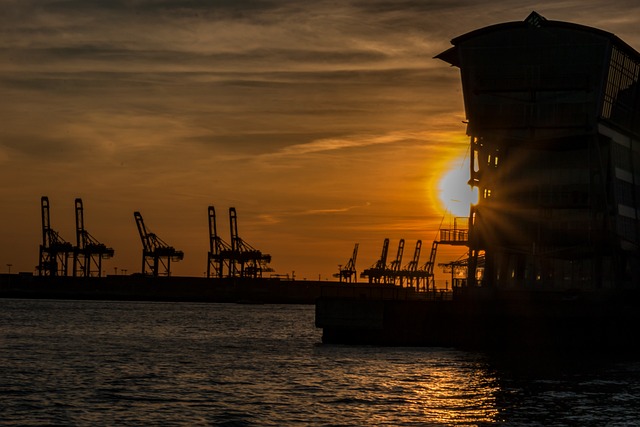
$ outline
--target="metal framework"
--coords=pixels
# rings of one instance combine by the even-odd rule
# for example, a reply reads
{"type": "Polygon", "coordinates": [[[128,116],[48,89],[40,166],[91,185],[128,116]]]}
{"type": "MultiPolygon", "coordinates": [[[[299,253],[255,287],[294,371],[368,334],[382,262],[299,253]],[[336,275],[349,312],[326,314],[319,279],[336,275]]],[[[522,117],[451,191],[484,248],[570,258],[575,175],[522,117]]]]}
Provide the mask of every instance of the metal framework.
{"type": "MultiPolygon", "coordinates": [[[[401,273],[403,277],[407,279],[407,287],[414,287],[415,285],[416,291],[420,289],[422,280],[424,276],[423,272],[419,270],[419,263],[421,252],[422,244],[422,240],[417,240],[412,259],[404,268],[401,273]]],[[[426,288],[426,285],[422,287],[422,288],[426,288]]]]}
{"type": "Polygon", "coordinates": [[[437,250],[440,242],[437,240],[433,240],[429,258],[429,260],[422,266],[421,270],[425,272],[425,286],[426,290],[435,289],[435,277],[434,273],[435,265],[437,254],[437,250]]]}
{"type": "Polygon", "coordinates": [[[340,282],[346,282],[350,283],[353,281],[357,281],[356,265],[356,261],[358,252],[359,245],[357,242],[354,247],[353,254],[344,267],[339,266],[339,272],[333,275],[338,278],[340,282]]]}
{"type": "Polygon", "coordinates": [[[230,207],[229,212],[231,243],[231,250],[229,258],[230,268],[230,277],[254,278],[262,277],[263,272],[270,271],[274,271],[268,265],[271,261],[271,255],[264,254],[250,245],[238,236],[237,213],[235,207],[230,207]]]}
{"type": "Polygon", "coordinates": [[[84,213],[82,199],[76,197],[75,202],[76,238],[76,247],[73,248],[73,276],[86,277],[96,276],[101,278],[102,274],[102,260],[110,258],[114,256],[114,250],[96,240],[84,227],[84,213]]]}
{"type": "Polygon", "coordinates": [[[209,278],[214,277],[223,278],[226,270],[229,275],[231,274],[231,257],[232,251],[231,246],[220,237],[217,232],[216,219],[216,215],[214,206],[208,206],[209,232],[209,246],[207,272],[207,277],[209,278]]]}
{"type": "Polygon", "coordinates": [[[51,228],[50,215],[50,206],[48,196],[41,196],[41,203],[42,233],[42,243],[39,249],[39,257],[38,274],[41,276],[68,276],[68,262],[69,258],[73,252],[72,244],[66,241],[55,231],[51,228]]]}
{"type": "Polygon", "coordinates": [[[392,278],[392,281],[395,281],[395,278],[399,276],[404,250],[405,243],[405,239],[400,239],[395,259],[390,263],[389,267],[392,278]]]}
{"type": "Polygon", "coordinates": [[[134,216],[143,247],[142,256],[142,274],[149,275],[154,277],[171,275],[171,261],[176,262],[182,260],[184,256],[183,252],[175,249],[167,244],[155,234],[149,231],[145,226],[142,215],[136,211],[134,216]]]}
{"type": "Polygon", "coordinates": [[[388,279],[387,270],[387,261],[389,245],[390,242],[388,238],[384,238],[383,245],[381,255],[378,261],[370,268],[363,271],[361,275],[362,278],[368,277],[369,283],[387,283],[388,279]]]}

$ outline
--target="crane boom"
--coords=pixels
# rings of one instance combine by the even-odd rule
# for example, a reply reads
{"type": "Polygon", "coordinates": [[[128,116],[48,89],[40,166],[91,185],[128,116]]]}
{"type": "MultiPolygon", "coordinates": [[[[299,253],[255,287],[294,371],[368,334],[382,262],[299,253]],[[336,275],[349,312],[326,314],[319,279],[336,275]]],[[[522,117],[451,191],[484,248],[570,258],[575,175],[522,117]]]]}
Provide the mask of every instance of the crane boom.
{"type": "Polygon", "coordinates": [[[39,260],[38,271],[40,276],[67,276],[68,272],[68,259],[73,250],[72,244],[64,240],[57,232],[52,229],[50,219],[50,206],[48,196],[41,196],[41,203],[42,244],[39,249],[39,260]]]}
{"type": "Polygon", "coordinates": [[[217,230],[215,209],[213,205],[208,207],[209,231],[209,247],[207,271],[207,277],[212,277],[212,273],[216,277],[223,277],[224,273],[224,267],[226,266],[229,271],[230,269],[230,261],[231,247],[218,235],[217,230]]]}
{"type": "Polygon", "coordinates": [[[96,240],[84,227],[84,212],[82,199],[76,197],[75,201],[76,235],[76,245],[73,256],[73,275],[86,277],[95,276],[102,277],[102,259],[111,258],[114,254],[114,250],[96,240]]]}
{"type": "Polygon", "coordinates": [[[357,282],[356,266],[356,262],[358,251],[359,244],[357,242],[354,247],[353,254],[344,267],[339,266],[339,272],[332,276],[338,278],[341,283],[343,279],[347,282],[352,282],[353,278],[355,278],[357,282]]]}
{"type": "Polygon", "coordinates": [[[390,267],[390,269],[394,272],[398,272],[400,269],[401,264],[404,250],[405,241],[404,239],[400,239],[395,260],[391,262],[390,267]]]}
{"type": "Polygon", "coordinates": [[[145,226],[143,218],[140,212],[134,212],[134,216],[143,247],[144,252],[151,252],[152,249],[149,240],[148,233],[145,226]]]}
{"type": "Polygon", "coordinates": [[[212,254],[218,254],[218,250],[217,241],[218,237],[217,232],[216,219],[215,210],[214,206],[208,206],[208,215],[209,223],[208,221],[209,229],[209,252],[212,254]]]}
{"type": "Polygon", "coordinates": [[[407,264],[406,269],[411,272],[413,272],[417,271],[419,263],[419,261],[421,253],[422,241],[418,240],[416,244],[412,260],[407,264]]]}
{"type": "Polygon", "coordinates": [[[75,201],[76,235],[76,244],[78,249],[84,249],[86,244],[84,224],[83,206],[82,199],[76,197],[75,201]]]}
{"type": "Polygon", "coordinates": [[[371,268],[367,269],[362,272],[361,277],[368,277],[370,283],[379,283],[381,279],[386,283],[387,279],[387,261],[389,245],[389,238],[385,238],[383,244],[381,255],[379,259],[371,268]]]}
{"type": "Polygon", "coordinates": [[[385,269],[387,264],[388,251],[390,242],[388,238],[384,238],[383,246],[380,259],[378,261],[375,266],[376,268],[385,269]]]}
{"type": "Polygon", "coordinates": [[[45,247],[50,247],[52,243],[50,237],[51,230],[50,223],[50,207],[49,200],[47,196],[41,196],[41,208],[42,230],[42,245],[45,247]]]}
{"type": "Polygon", "coordinates": [[[268,265],[271,261],[271,255],[264,254],[250,245],[238,236],[237,213],[235,207],[230,207],[229,212],[230,228],[231,244],[229,260],[230,266],[230,276],[234,278],[235,276],[252,278],[261,277],[264,271],[274,271],[268,265]]]}
{"type": "Polygon", "coordinates": [[[145,225],[142,215],[136,211],[134,216],[141,240],[143,248],[142,259],[142,274],[149,275],[156,277],[161,275],[170,276],[172,271],[170,269],[172,261],[176,262],[182,260],[184,256],[183,252],[175,249],[167,244],[155,234],[149,231],[145,225]]]}

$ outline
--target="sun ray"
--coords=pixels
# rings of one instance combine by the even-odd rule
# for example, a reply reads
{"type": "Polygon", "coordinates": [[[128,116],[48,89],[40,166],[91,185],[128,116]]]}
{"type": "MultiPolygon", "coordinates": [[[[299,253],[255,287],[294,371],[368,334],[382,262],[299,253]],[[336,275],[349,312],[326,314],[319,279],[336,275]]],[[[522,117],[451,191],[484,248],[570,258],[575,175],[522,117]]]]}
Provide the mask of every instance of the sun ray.
{"type": "Polygon", "coordinates": [[[443,176],[440,180],[438,186],[439,198],[444,211],[456,217],[465,217],[469,215],[470,206],[478,201],[477,190],[471,188],[468,184],[470,175],[469,168],[469,158],[465,156],[452,163],[452,167],[443,176]]]}

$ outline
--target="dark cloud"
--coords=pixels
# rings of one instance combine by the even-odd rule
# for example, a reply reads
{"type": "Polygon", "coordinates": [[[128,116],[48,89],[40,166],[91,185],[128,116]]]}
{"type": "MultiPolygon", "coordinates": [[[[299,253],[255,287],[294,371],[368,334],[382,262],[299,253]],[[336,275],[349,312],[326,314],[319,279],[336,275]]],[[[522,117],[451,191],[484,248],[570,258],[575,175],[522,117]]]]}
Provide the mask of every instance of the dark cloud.
{"type": "Polygon", "coordinates": [[[281,1],[257,0],[244,0],[240,1],[228,0],[211,0],[207,1],[189,0],[96,0],[89,1],[76,0],[55,0],[46,2],[39,2],[46,11],[73,13],[81,11],[100,11],[144,13],[170,13],[190,11],[195,14],[210,13],[221,13],[233,18],[238,18],[248,13],[256,13],[278,9],[286,2],[281,1]]]}
{"type": "MultiPolygon", "coordinates": [[[[431,58],[448,47],[452,38],[485,25],[524,19],[531,11],[530,1],[518,0],[491,3],[468,0],[368,0],[330,1],[236,0],[4,0],[0,23],[0,90],[2,94],[0,140],[0,178],[16,183],[1,190],[3,195],[36,201],[47,190],[52,199],[70,196],[79,189],[123,212],[123,222],[110,224],[113,236],[132,247],[125,234],[130,232],[132,207],[154,207],[149,213],[175,217],[175,199],[180,199],[180,213],[203,210],[212,199],[238,203],[267,216],[288,211],[343,212],[345,208],[370,202],[366,216],[354,215],[344,228],[326,221],[333,215],[315,215],[312,221],[296,223],[292,216],[281,215],[282,221],[269,230],[277,237],[289,233],[296,242],[314,235],[325,248],[337,239],[361,239],[357,233],[424,233],[425,223],[419,219],[440,217],[437,209],[424,200],[427,186],[467,146],[459,71],[431,58]]],[[[591,25],[615,33],[638,49],[639,4],[622,0],[616,6],[596,0],[543,1],[534,7],[547,18],[591,25]]],[[[175,240],[190,256],[180,273],[201,274],[199,248],[191,240],[175,240]]],[[[285,239],[269,240],[282,251],[278,262],[284,266],[301,251],[285,239]]],[[[18,214],[2,222],[17,221],[16,230],[31,230],[35,225],[22,219],[33,208],[25,202],[13,207],[18,214]]],[[[202,235],[198,221],[180,220],[179,236],[202,235]]],[[[309,265],[317,264],[318,253],[308,253],[309,265]]],[[[120,269],[129,262],[119,257],[120,269]]],[[[308,267],[289,265],[299,271],[308,267]]]]}
{"type": "Polygon", "coordinates": [[[0,146],[27,158],[34,159],[40,159],[47,162],[52,161],[58,162],[63,161],[67,161],[72,162],[80,156],[85,155],[87,151],[87,147],[71,136],[64,137],[50,136],[45,134],[27,131],[19,134],[8,134],[5,132],[0,132],[0,146]]]}
{"type": "Polygon", "coordinates": [[[410,15],[416,13],[421,14],[436,13],[440,13],[447,10],[452,10],[459,9],[463,7],[469,7],[472,2],[468,0],[362,0],[353,2],[354,7],[367,13],[379,14],[380,13],[399,12],[410,15]]]}

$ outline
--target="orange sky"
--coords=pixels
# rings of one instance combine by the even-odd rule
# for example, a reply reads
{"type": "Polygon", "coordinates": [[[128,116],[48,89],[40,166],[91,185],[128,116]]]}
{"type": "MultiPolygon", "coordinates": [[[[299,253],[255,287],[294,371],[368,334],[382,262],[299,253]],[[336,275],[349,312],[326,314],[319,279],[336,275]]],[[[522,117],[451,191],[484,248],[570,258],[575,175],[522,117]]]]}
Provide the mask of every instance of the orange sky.
{"type": "MultiPolygon", "coordinates": [[[[441,222],[450,223],[439,200],[438,182],[449,169],[458,168],[466,151],[465,120],[458,71],[432,57],[450,46],[450,39],[473,29],[505,21],[523,20],[533,9],[527,1],[506,1],[480,6],[474,1],[380,1],[312,2],[254,1],[234,2],[112,1],[105,2],[4,0],[0,42],[0,120],[0,198],[0,271],[35,271],[40,240],[40,196],[50,197],[52,226],[68,241],[74,242],[74,198],[83,197],[87,231],[116,250],[116,256],[104,264],[108,273],[125,268],[130,273],[140,270],[141,247],[132,213],[140,210],[148,227],[171,245],[185,252],[185,260],[174,265],[173,275],[203,275],[208,247],[207,205],[215,205],[222,237],[228,241],[228,207],[237,207],[240,237],[272,257],[272,266],[280,275],[295,271],[298,278],[327,279],[350,257],[355,242],[360,244],[358,271],[371,266],[380,254],[383,238],[391,238],[390,255],[394,257],[399,238],[407,240],[403,265],[410,260],[416,239],[422,239],[427,252],[441,222]]],[[[640,49],[640,5],[635,2],[573,1],[541,1],[534,9],[549,19],[572,21],[610,31],[640,49]]],[[[439,263],[458,255],[442,253],[439,263]]]]}

